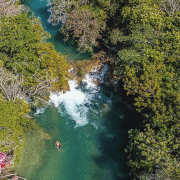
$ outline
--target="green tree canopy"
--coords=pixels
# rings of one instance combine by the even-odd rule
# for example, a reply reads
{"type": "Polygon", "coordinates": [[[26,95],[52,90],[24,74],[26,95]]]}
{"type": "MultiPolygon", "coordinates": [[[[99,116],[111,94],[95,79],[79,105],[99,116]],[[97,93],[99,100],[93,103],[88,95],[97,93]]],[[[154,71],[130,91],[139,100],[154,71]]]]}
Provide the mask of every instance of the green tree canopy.
{"type": "Polygon", "coordinates": [[[28,114],[30,110],[28,104],[22,100],[18,100],[18,98],[15,102],[11,101],[7,101],[2,98],[1,97],[0,104],[0,151],[3,152],[14,151],[14,159],[17,163],[19,161],[20,155],[21,155],[20,150],[24,143],[25,139],[25,132],[29,131],[30,130],[36,126],[34,121],[28,115],[28,114]]]}
{"type": "Polygon", "coordinates": [[[116,19],[116,23],[110,29],[110,46],[114,46],[117,54],[115,59],[112,63],[115,69],[114,74],[122,79],[127,95],[133,95],[134,99],[134,105],[137,111],[142,114],[142,121],[139,130],[132,130],[129,132],[130,136],[130,144],[128,149],[129,155],[129,164],[132,168],[133,172],[141,179],[156,178],[164,179],[168,178],[173,179],[179,179],[180,175],[180,171],[179,167],[180,163],[179,158],[179,141],[180,97],[179,61],[180,37],[179,39],[180,29],[180,13],[178,12],[179,2],[167,0],[168,1],[142,0],[129,0],[127,1],[121,1],[123,5],[118,7],[117,11],[112,19],[116,19]],[[171,3],[171,2],[174,2],[174,8],[171,3]]]}
{"type": "Polygon", "coordinates": [[[23,83],[24,90],[26,95],[30,96],[31,98],[37,96],[40,100],[48,96],[48,90],[60,90],[67,89],[68,85],[67,81],[68,79],[68,69],[69,67],[64,58],[61,54],[55,51],[54,46],[50,43],[45,42],[48,37],[50,37],[48,33],[44,31],[42,26],[38,18],[32,17],[28,17],[27,13],[11,17],[3,17],[0,24],[1,35],[0,38],[0,56],[1,66],[6,69],[10,72],[19,77],[23,83]]]}
{"type": "Polygon", "coordinates": [[[73,37],[77,42],[78,46],[78,50],[81,52],[87,52],[85,51],[93,52],[93,48],[94,46],[98,46],[97,39],[101,39],[101,34],[105,29],[105,22],[107,17],[107,13],[106,12],[108,11],[107,7],[109,6],[110,2],[106,0],[105,2],[99,1],[98,2],[87,0],[71,0],[67,1],[63,0],[53,0],[52,2],[52,6],[49,10],[51,13],[49,20],[52,24],[56,25],[61,21],[63,25],[62,26],[61,32],[66,35],[65,41],[69,39],[69,37],[73,37]]]}

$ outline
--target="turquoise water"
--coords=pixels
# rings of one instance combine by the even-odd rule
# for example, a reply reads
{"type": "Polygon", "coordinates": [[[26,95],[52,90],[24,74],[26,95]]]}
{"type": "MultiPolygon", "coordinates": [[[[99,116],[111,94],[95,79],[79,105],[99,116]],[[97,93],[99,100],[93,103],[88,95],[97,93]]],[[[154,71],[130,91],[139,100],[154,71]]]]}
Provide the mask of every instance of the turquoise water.
{"type": "Polygon", "coordinates": [[[61,34],[60,34],[59,30],[61,26],[60,24],[57,26],[53,26],[47,22],[48,19],[50,14],[47,10],[51,7],[49,5],[48,7],[48,2],[45,0],[25,0],[26,4],[31,7],[31,12],[37,17],[39,17],[42,23],[44,29],[50,33],[52,38],[48,39],[48,41],[53,43],[55,47],[55,49],[65,55],[67,55],[67,60],[78,60],[87,59],[91,57],[91,54],[89,53],[85,53],[79,54],[79,52],[75,49],[77,48],[76,44],[72,44],[69,40],[66,44],[63,40],[64,38],[65,37],[61,34]]]}
{"type": "MultiPolygon", "coordinates": [[[[106,69],[99,74],[95,72],[91,76],[87,75],[82,85],[78,86],[74,80],[69,81],[70,90],[64,94],[55,94],[51,93],[50,99],[50,104],[46,107],[42,109],[38,109],[32,112],[35,120],[41,128],[27,134],[27,143],[24,149],[21,162],[15,171],[20,175],[25,177],[29,180],[120,180],[130,179],[128,175],[129,171],[127,164],[126,154],[124,150],[128,143],[128,134],[129,124],[127,123],[132,116],[132,112],[126,108],[124,104],[117,99],[111,89],[107,88],[103,83],[103,79],[106,69]],[[55,147],[55,143],[57,140],[61,142],[62,146],[62,150],[60,153],[55,147]],[[102,85],[98,86],[93,83],[93,79],[98,77],[102,83],[102,85]]],[[[37,0],[38,1],[32,1],[31,6],[36,16],[40,16],[44,27],[48,31],[53,35],[50,41],[62,52],[70,53],[70,58],[77,56],[78,53],[71,44],[65,45],[60,37],[56,38],[59,29],[46,23],[48,18],[47,12],[46,2],[37,0]],[[60,39],[55,42],[55,40],[60,39]]]]}
{"type": "Polygon", "coordinates": [[[128,170],[126,164],[126,158],[124,150],[127,145],[127,118],[128,111],[122,103],[116,101],[111,91],[105,87],[98,87],[88,80],[88,84],[78,87],[75,81],[70,81],[70,91],[59,95],[51,94],[51,105],[43,109],[37,111],[34,115],[35,120],[44,130],[35,131],[28,134],[27,139],[28,143],[23,154],[23,159],[17,172],[29,180],[111,180],[124,179],[128,178],[128,170]],[[55,147],[56,139],[62,143],[62,150],[60,153],[55,147]]]}

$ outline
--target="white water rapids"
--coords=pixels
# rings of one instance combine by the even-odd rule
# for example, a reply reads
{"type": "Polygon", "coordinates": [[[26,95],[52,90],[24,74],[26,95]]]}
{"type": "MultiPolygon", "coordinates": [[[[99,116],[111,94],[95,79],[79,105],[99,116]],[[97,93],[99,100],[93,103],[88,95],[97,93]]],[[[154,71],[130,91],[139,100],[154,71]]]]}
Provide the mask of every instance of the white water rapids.
{"type": "MultiPolygon", "coordinates": [[[[64,106],[66,115],[67,113],[76,124],[76,127],[80,126],[84,126],[88,124],[89,123],[88,119],[89,107],[91,104],[94,97],[100,89],[99,86],[94,83],[94,80],[98,80],[101,83],[105,82],[104,81],[105,74],[106,74],[108,70],[108,66],[104,64],[103,70],[100,72],[96,69],[92,72],[86,75],[83,81],[84,86],[84,90],[81,89],[76,81],[77,80],[69,80],[69,84],[70,90],[64,93],[61,92],[57,93],[50,93],[50,103],[51,103],[56,107],[57,107],[61,114],[65,112],[59,107],[60,104],[64,106]]],[[[41,113],[43,113],[44,109],[38,109],[36,113],[36,114],[41,113]]],[[[97,129],[98,127],[95,122],[90,123],[97,129]]]]}

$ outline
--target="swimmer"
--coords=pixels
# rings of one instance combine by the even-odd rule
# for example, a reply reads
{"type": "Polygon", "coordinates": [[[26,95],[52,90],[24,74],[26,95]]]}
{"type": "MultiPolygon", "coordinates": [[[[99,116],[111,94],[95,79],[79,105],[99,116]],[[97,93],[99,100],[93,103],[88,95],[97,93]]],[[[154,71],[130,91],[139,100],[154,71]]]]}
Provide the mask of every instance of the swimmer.
{"type": "Polygon", "coordinates": [[[55,145],[58,150],[59,151],[60,151],[61,145],[59,141],[56,141],[55,145]]]}

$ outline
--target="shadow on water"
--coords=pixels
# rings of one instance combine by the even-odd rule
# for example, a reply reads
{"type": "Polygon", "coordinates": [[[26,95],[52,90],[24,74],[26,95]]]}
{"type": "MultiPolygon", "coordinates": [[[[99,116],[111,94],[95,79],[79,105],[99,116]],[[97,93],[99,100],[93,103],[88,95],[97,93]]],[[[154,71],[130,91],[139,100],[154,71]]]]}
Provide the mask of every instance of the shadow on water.
{"type": "MultiPolygon", "coordinates": [[[[99,150],[100,148],[101,154],[99,155],[94,157],[94,160],[99,167],[105,170],[109,170],[110,173],[111,171],[111,179],[117,180],[121,179],[122,180],[131,180],[130,173],[130,167],[128,167],[127,162],[127,155],[125,152],[125,148],[126,150],[129,141],[128,136],[128,131],[130,128],[128,121],[129,123],[134,114],[134,118],[136,116],[135,115],[133,111],[129,110],[125,106],[123,102],[118,102],[114,99],[113,102],[111,109],[106,115],[104,123],[104,126],[107,127],[107,132],[109,133],[104,132],[100,133],[98,138],[99,140],[100,145],[99,150]]],[[[106,180],[109,178],[105,178],[106,180]]]]}

